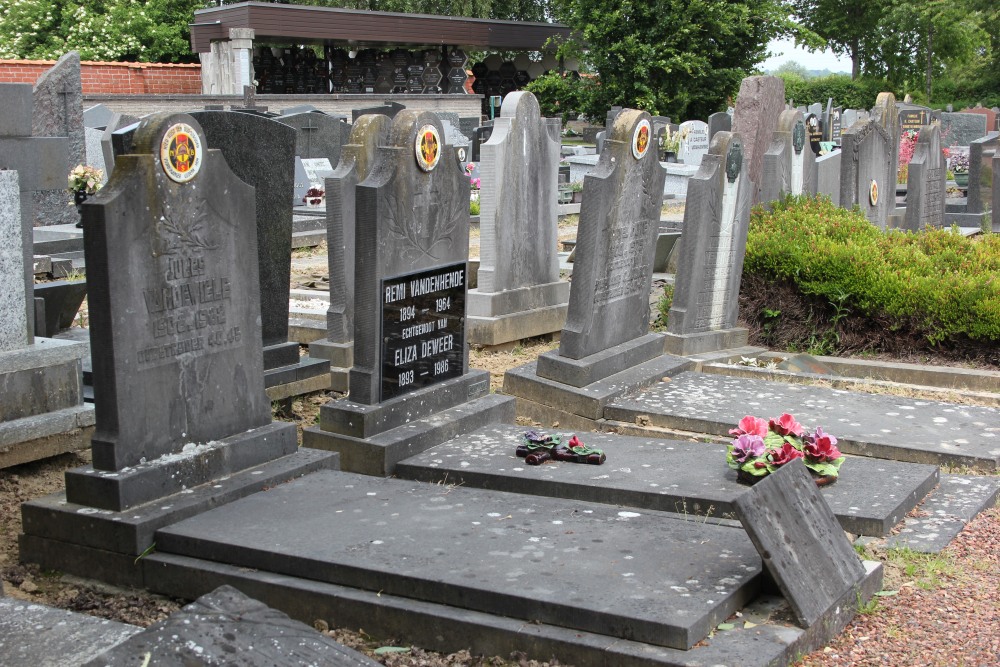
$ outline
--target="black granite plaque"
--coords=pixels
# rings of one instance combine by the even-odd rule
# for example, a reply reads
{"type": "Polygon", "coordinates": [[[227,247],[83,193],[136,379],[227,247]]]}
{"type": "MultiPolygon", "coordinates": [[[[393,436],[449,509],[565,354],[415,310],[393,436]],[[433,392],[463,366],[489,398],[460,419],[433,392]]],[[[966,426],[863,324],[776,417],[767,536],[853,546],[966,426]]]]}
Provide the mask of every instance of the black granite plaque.
{"type": "Polygon", "coordinates": [[[902,130],[905,131],[913,130],[918,131],[923,126],[928,124],[930,119],[929,111],[925,109],[905,109],[899,111],[899,119],[902,130]]]}
{"type": "Polygon", "coordinates": [[[808,132],[810,146],[815,155],[819,155],[821,148],[821,143],[823,139],[823,133],[822,124],[820,118],[811,114],[805,118],[807,132],[808,132]]]}
{"type": "Polygon", "coordinates": [[[386,400],[447,379],[461,376],[463,372],[464,331],[465,327],[466,263],[457,263],[411,274],[383,279],[381,291],[382,315],[381,331],[382,341],[382,368],[381,401],[386,400]]]}

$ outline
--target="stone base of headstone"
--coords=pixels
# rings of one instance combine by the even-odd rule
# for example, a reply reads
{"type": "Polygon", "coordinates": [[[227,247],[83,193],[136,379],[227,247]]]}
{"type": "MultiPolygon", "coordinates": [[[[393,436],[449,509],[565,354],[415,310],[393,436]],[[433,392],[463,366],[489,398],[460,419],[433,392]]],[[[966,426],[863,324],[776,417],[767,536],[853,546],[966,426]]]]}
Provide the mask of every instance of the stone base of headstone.
{"type": "Polygon", "coordinates": [[[343,470],[373,475],[391,475],[397,462],[421,452],[449,439],[496,421],[513,422],[515,414],[514,399],[489,393],[489,372],[473,370],[466,374],[374,405],[361,404],[345,399],[330,402],[321,408],[318,427],[303,429],[303,447],[339,452],[343,470]]]}
{"type": "Polygon", "coordinates": [[[37,337],[34,344],[18,350],[0,352],[0,385],[4,390],[0,410],[0,468],[11,466],[85,448],[89,445],[95,419],[93,406],[84,404],[81,383],[81,360],[87,346],[78,343],[37,337]]]}
{"type": "Polygon", "coordinates": [[[264,377],[265,389],[269,399],[273,401],[313,392],[330,389],[330,380],[324,360],[300,356],[298,342],[283,343],[264,347],[264,377]]]}
{"type": "MultiPolygon", "coordinates": [[[[507,371],[504,377],[503,393],[517,398],[517,414],[548,425],[558,421],[561,428],[591,429],[599,428],[606,405],[624,394],[641,390],[663,379],[694,367],[694,361],[671,355],[659,355],[651,359],[631,366],[586,385],[578,386],[543,377],[537,369],[540,360],[507,371]]],[[[585,368],[577,370],[575,377],[580,377],[591,371],[585,368]]],[[[596,369],[602,369],[602,364],[595,364],[596,369]]],[[[662,346],[662,337],[658,344],[662,346]]],[[[569,377],[573,377],[566,368],[569,377]]]]}
{"type": "Polygon", "coordinates": [[[689,334],[666,334],[665,347],[666,352],[682,356],[687,356],[722,350],[738,348],[746,346],[748,341],[748,329],[738,327],[736,328],[719,330],[689,334]]]}
{"type": "Polygon", "coordinates": [[[945,216],[945,226],[956,225],[960,227],[981,228],[985,216],[989,220],[990,213],[983,214],[979,213],[953,212],[946,211],[945,216]]]}
{"type": "Polygon", "coordinates": [[[565,324],[569,295],[569,282],[561,281],[553,283],[491,293],[472,289],[467,294],[467,341],[473,345],[492,346],[559,332],[565,324]]]}
{"type": "Polygon", "coordinates": [[[349,372],[353,364],[353,343],[334,343],[325,338],[309,342],[309,357],[316,359],[325,359],[330,363],[331,388],[334,391],[345,393],[349,390],[349,372]]]}
{"type": "Polygon", "coordinates": [[[537,374],[541,377],[578,388],[590,385],[622,371],[661,356],[664,348],[664,334],[650,334],[625,342],[580,359],[574,359],[560,355],[557,351],[543,353],[537,360],[537,374]]]}
{"type": "MultiPolygon", "coordinates": [[[[119,512],[73,503],[63,491],[22,504],[22,534],[18,537],[21,562],[39,564],[44,570],[55,570],[123,586],[143,586],[144,579],[141,555],[153,546],[155,532],[165,526],[318,470],[338,468],[337,454],[312,450],[299,450],[276,459],[273,453],[267,462],[243,469],[230,465],[226,473],[213,464],[213,471],[217,478],[207,483],[183,488],[162,475],[153,473],[151,483],[169,482],[175,493],[163,493],[152,501],[119,512]]],[[[92,476],[92,471],[82,468],[69,472],[92,476]]],[[[114,477],[106,473],[106,480],[113,483],[114,477]]],[[[291,435],[294,442],[294,425],[284,424],[291,427],[291,435]]],[[[193,464],[198,458],[188,458],[188,465],[193,464]]]]}
{"type": "Polygon", "coordinates": [[[37,227],[32,229],[33,239],[33,252],[37,255],[52,255],[83,251],[83,230],[72,224],[63,224],[44,227],[37,227]]]}

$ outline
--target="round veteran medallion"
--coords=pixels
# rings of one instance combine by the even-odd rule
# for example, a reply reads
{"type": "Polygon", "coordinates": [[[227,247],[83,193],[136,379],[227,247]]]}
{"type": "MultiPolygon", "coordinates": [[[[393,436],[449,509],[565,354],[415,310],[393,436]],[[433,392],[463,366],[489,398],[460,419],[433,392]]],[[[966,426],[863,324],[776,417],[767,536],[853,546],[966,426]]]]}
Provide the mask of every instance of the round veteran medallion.
{"type": "Polygon", "coordinates": [[[415,153],[418,164],[422,170],[429,172],[433,170],[437,165],[440,159],[441,151],[441,143],[438,131],[434,125],[427,124],[421,127],[417,134],[415,142],[415,153]]]}
{"type": "Polygon", "coordinates": [[[162,166],[167,176],[172,180],[179,183],[189,182],[197,175],[201,167],[203,152],[201,140],[197,132],[189,125],[185,123],[176,123],[168,128],[161,141],[160,156],[162,166]]]}
{"type": "Polygon", "coordinates": [[[879,198],[879,190],[878,186],[877,181],[873,179],[870,184],[869,193],[869,198],[871,206],[877,206],[879,198]]]}
{"type": "Polygon", "coordinates": [[[642,158],[648,151],[651,137],[651,125],[649,119],[644,119],[640,121],[635,130],[632,142],[632,149],[633,155],[637,160],[642,158]]]}

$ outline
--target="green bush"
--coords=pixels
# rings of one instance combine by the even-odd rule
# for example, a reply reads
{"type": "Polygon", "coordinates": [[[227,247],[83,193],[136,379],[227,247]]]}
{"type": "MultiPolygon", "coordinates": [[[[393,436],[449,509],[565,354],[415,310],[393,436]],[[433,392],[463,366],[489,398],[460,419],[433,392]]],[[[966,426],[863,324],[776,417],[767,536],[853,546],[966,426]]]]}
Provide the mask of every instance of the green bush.
{"type": "Polygon", "coordinates": [[[951,229],[930,229],[920,232],[882,231],[870,223],[859,210],[846,210],[834,206],[826,196],[815,197],[790,197],[774,204],[772,213],[758,207],[752,212],[745,263],[745,273],[793,283],[803,294],[812,295],[867,316],[886,316],[914,328],[933,345],[961,335],[978,341],[1000,341],[1000,235],[988,234],[977,239],[966,238],[951,229]]]}
{"type": "Polygon", "coordinates": [[[551,117],[561,117],[564,123],[583,111],[583,99],[586,95],[585,89],[587,84],[585,80],[568,75],[564,76],[556,72],[548,72],[530,82],[525,89],[533,93],[538,100],[542,116],[551,117]]]}
{"type": "Polygon", "coordinates": [[[835,105],[843,108],[868,109],[874,107],[878,94],[892,90],[884,80],[865,76],[853,81],[849,75],[837,74],[806,79],[793,74],[781,75],[785,85],[785,98],[794,100],[796,104],[807,104],[819,102],[825,106],[827,99],[832,97],[835,105]]]}

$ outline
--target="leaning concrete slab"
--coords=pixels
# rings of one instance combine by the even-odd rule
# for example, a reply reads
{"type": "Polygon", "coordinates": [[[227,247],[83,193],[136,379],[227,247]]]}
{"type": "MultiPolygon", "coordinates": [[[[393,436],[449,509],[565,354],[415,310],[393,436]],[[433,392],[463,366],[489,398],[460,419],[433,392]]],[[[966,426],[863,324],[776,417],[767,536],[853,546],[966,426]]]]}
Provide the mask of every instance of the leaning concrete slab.
{"type": "MultiPolygon", "coordinates": [[[[736,481],[736,473],[725,465],[725,445],[592,433],[578,434],[587,446],[604,450],[608,458],[601,466],[552,462],[539,466],[527,465],[513,454],[525,427],[496,424],[459,437],[397,464],[396,477],[427,482],[450,484],[678,513],[698,522],[710,518],[735,518],[734,500],[748,489],[736,481]]],[[[936,485],[940,476],[936,466],[852,457],[844,464],[839,481],[820,490],[844,529],[857,535],[886,536],[936,485]]],[[[570,433],[564,429],[540,429],[550,433],[570,433]]]]}
{"type": "Polygon", "coordinates": [[[838,437],[841,451],[850,454],[940,465],[968,466],[983,471],[1000,470],[1000,409],[989,408],[776,382],[687,372],[674,376],[671,381],[658,383],[640,394],[612,401],[603,412],[606,419],[633,424],[640,415],[651,425],[724,436],[746,413],[767,419],[789,411],[801,423],[810,427],[821,426],[838,437]]]}
{"type": "Polygon", "coordinates": [[[661,513],[626,511],[614,506],[394,480],[325,470],[157,531],[157,551],[343,585],[467,609],[687,650],[756,595],[761,562],[742,529],[684,521],[661,513]]]}

